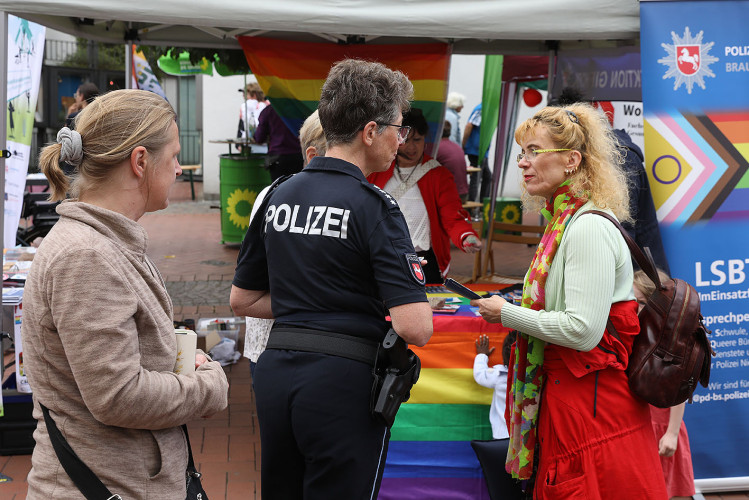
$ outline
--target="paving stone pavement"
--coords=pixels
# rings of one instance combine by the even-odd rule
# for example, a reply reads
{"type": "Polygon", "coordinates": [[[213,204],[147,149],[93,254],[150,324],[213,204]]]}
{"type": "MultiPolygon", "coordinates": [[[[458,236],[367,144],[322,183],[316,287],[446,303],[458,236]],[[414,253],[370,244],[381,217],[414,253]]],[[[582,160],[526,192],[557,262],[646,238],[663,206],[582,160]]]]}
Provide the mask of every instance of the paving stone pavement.
{"type": "Polygon", "coordinates": [[[170,194],[170,204],[166,209],[144,215],[140,221],[149,235],[149,244],[147,252],[164,278],[174,306],[174,319],[179,320],[187,318],[196,319],[204,317],[229,317],[234,315],[229,306],[229,296],[239,245],[221,243],[221,227],[219,201],[202,201],[202,183],[195,183],[197,201],[191,201],[189,182],[176,182],[170,194]]]}

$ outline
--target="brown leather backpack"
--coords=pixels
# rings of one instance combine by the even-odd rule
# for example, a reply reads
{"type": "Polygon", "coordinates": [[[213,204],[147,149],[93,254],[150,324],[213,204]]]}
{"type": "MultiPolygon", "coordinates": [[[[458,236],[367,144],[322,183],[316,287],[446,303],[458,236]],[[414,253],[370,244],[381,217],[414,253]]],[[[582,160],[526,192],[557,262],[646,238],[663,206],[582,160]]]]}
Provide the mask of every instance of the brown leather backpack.
{"type": "MultiPolygon", "coordinates": [[[[715,355],[707,337],[710,332],[704,325],[701,313],[699,295],[689,283],[679,279],[671,279],[661,282],[649,249],[641,250],[615,218],[601,211],[592,210],[587,213],[600,215],[608,219],[620,230],[636,262],[656,286],[656,290],[648,299],[647,303],[639,313],[640,333],[635,337],[627,368],[629,386],[633,393],[654,406],[664,408],[675,406],[691,398],[698,382],[705,388],[709,384],[711,357],[715,355]]],[[[610,322],[607,326],[610,333],[619,338],[618,333],[610,322]]]]}

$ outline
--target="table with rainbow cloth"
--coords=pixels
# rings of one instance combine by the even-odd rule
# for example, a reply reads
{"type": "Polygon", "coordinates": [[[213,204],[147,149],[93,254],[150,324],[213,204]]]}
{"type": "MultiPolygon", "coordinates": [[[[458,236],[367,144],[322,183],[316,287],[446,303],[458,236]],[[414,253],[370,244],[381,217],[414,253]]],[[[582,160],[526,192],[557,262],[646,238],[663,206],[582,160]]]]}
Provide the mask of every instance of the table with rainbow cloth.
{"type": "MultiPolygon", "coordinates": [[[[466,500],[490,500],[479,463],[470,445],[471,439],[492,439],[489,410],[493,391],[478,385],[473,378],[473,364],[476,353],[474,341],[482,333],[489,335],[492,346],[496,347],[489,360],[490,365],[501,363],[501,344],[508,330],[497,324],[489,324],[469,306],[467,298],[455,314],[434,313],[434,334],[426,347],[413,349],[421,359],[422,367],[420,379],[412,391],[409,401],[401,406],[393,427],[379,500],[420,500],[435,499],[466,500]]],[[[501,285],[468,285],[475,291],[497,290],[501,285]]]]}

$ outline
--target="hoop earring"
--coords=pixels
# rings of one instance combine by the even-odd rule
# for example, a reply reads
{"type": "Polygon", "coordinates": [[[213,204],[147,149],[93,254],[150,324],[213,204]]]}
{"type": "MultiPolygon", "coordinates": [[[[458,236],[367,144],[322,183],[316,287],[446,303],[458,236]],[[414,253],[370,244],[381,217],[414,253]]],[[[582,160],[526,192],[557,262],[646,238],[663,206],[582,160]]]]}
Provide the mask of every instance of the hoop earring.
{"type": "Polygon", "coordinates": [[[569,176],[575,173],[576,171],[576,167],[572,167],[574,168],[565,169],[564,171],[567,176],[569,176]]]}

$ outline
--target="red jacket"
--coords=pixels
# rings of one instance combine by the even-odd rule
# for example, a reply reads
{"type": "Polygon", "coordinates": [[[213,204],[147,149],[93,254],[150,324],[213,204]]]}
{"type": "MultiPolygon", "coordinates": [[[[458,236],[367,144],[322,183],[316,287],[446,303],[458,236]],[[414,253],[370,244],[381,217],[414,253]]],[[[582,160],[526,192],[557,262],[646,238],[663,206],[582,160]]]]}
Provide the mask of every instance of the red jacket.
{"type": "MultiPolygon", "coordinates": [[[[463,209],[452,174],[447,168],[440,166],[426,173],[417,183],[429,216],[432,248],[437,258],[439,268],[443,275],[447,275],[451,258],[450,253],[450,240],[463,251],[462,241],[469,233],[477,236],[472,227],[469,214],[463,209]]],[[[373,173],[366,180],[382,189],[393,175],[395,164],[394,162],[387,171],[373,173]]],[[[424,155],[422,163],[432,159],[428,155],[424,155]]]]}

